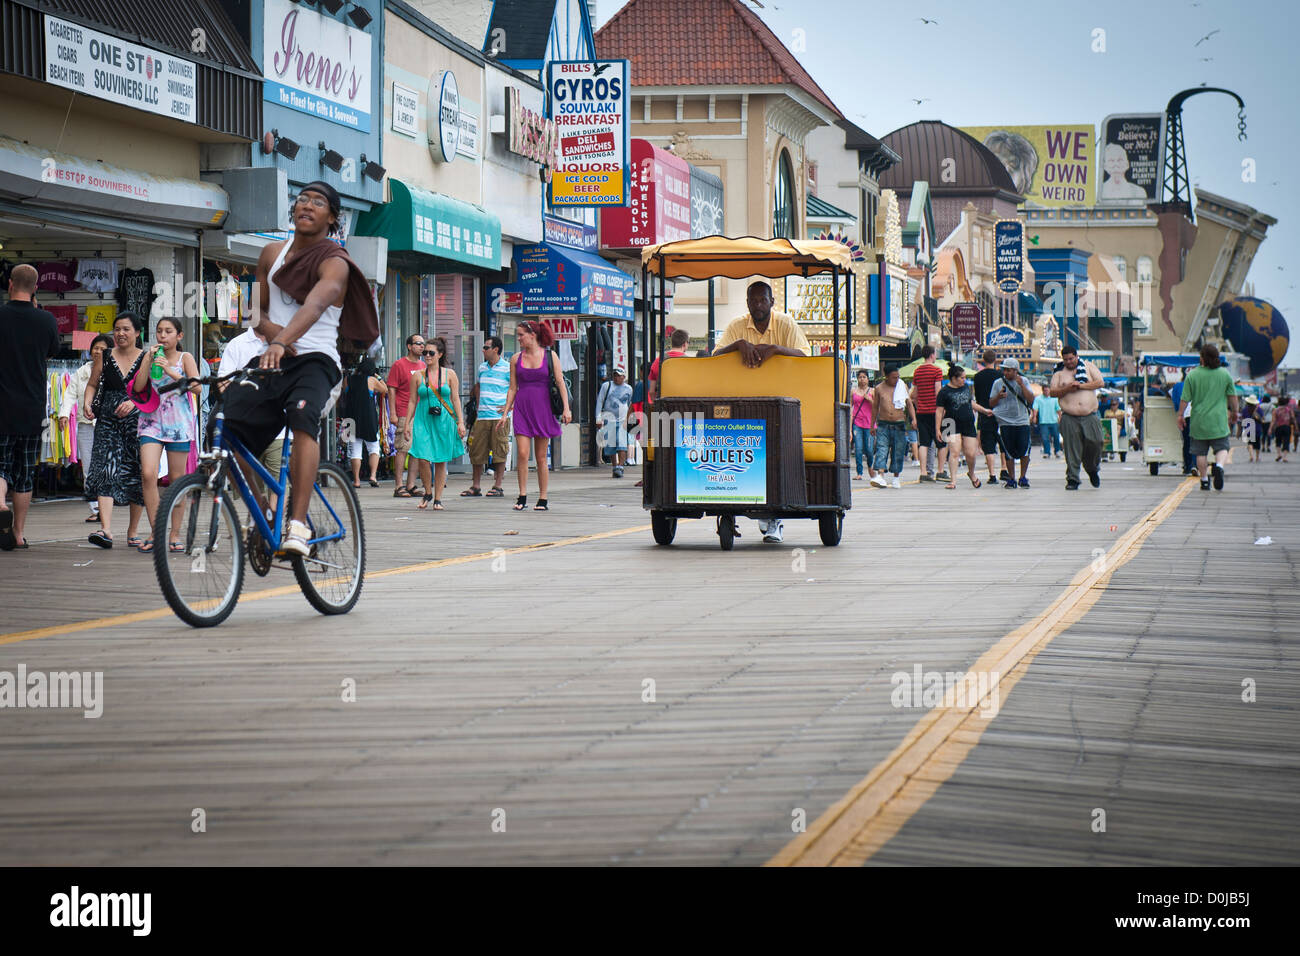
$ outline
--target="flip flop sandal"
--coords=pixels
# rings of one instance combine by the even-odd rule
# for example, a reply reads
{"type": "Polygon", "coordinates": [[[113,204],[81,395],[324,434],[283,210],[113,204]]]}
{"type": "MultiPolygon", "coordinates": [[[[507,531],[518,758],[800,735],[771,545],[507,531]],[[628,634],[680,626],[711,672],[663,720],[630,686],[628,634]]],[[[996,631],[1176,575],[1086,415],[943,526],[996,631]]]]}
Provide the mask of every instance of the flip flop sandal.
{"type": "Polygon", "coordinates": [[[978,478],[973,476],[969,476],[972,483],[973,488],[977,489],[982,486],[982,481],[978,478]]]}
{"type": "Polygon", "coordinates": [[[143,542],[144,539],[138,536],[128,537],[126,542],[127,546],[133,548],[139,548],[143,542]]]}
{"type": "Polygon", "coordinates": [[[183,554],[187,552],[184,545],[177,541],[170,542],[168,547],[169,553],[178,554],[183,554]]]}
{"type": "Polygon", "coordinates": [[[422,496],[421,504],[417,506],[417,510],[426,510],[429,504],[433,499],[432,494],[422,496]]]}
{"type": "Polygon", "coordinates": [[[527,496],[523,495],[519,495],[512,509],[520,512],[526,508],[527,500],[527,496]]]}
{"type": "Polygon", "coordinates": [[[432,510],[437,511],[446,511],[441,500],[434,499],[432,507],[432,510]]]}
{"type": "Polygon", "coordinates": [[[101,529],[93,533],[88,536],[88,541],[97,546],[106,549],[111,549],[113,546],[113,538],[101,529]]]}
{"type": "Polygon", "coordinates": [[[499,488],[492,488],[483,495],[486,497],[490,497],[497,498],[504,497],[503,489],[499,488]]]}
{"type": "Polygon", "coordinates": [[[136,546],[136,550],[144,554],[149,554],[153,552],[154,546],[152,539],[149,539],[136,546]]]}
{"type": "Polygon", "coordinates": [[[414,496],[404,487],[395,490],[393,496],[395,498],[411,498],[414,496]]]}
{"type": "Polygon", "coordinates": [[[372,478],[369,482],[370,487],[379,487],[380,485],[379,481],[372,478]]]}
{"type": "Polygon", "coordinates": [[[539,498],[536,503],[533,510],[538,511],[549,511],[548,502],[547,498],[539,498]]]}
{"type": "Polygon", "coordinates": [[[461,497],[476,497],[483,496],[480,488],[475,487],[471,487],[459,493],[461,497]]]}
{"type": "Polygon", "coordinates": [[[100,519],[98,515],[90,515],[84,519],[84,523],[100,523],[100,519]]]}

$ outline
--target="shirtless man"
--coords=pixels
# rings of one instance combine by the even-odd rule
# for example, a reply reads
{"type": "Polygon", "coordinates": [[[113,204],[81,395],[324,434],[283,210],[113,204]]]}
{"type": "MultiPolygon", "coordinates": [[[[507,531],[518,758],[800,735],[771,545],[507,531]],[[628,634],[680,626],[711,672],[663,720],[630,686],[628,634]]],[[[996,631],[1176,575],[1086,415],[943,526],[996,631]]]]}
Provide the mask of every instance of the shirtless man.
{"type": "Polygon", "coordinates": [[[1058,399],[1060,404],[1060,432],[1066,460],[1066,490],[1076,490],[1079,486],[1079,469],[1081,462],[1093,487],[1100,486],[1099,466],[1101,452],[1104,442],[1100,419],[1097,414],[1098,406],[1097,390],[1104,384],[1101,373],[1092,363],[1081,362],[1075,346],[1067,345],[1061,349],[1064,368],[1054,373],[1048,387],[1049,395],[1058,399]]]}
{"type": "Polygon", "coordinates": [[[907,429],[909,425],[915,430],[917,418],[914,405],[905,387],[900,385],[898,365],[887,365],[884,380],[873,389],[872,396],[876,427],[876,475],[870,482],[878,487],[887,487],[884,475],[886,460],[893,475],[892,488],[901,488],[900,477],[907,448],[907,429]]]}

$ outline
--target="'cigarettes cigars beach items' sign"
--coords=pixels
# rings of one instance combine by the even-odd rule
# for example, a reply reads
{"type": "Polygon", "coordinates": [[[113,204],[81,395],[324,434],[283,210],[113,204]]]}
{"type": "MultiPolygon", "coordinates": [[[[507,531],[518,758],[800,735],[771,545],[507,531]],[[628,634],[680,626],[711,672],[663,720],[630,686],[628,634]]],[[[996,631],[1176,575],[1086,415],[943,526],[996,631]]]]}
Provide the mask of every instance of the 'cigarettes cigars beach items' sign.
{"type": "Polygon", "coordinates": [[[372,85],[372,36],[290,0],[264,0],[263,73],[265,78],[263,99],[365,133],[371,131],[372,85]]]}
{"type": "Polygon", "coordinates": [[[192,123],[196,122],[196,65],[192,62],[125,41],[64,20],[46,16],[44,25],[47,81],[53,84],[148,112],[192,123]]]}
{"type": "Polygon", "coordinates": [[[547,84],[550,115],[555,119],[559,135],[559,163],[551,176],[550,201],[553,206],[625,206],[628,202],[629,127],[627,113],[629,97],[629,66],[626,60],[608,61],[556,61],[548,65],[547,84]]]}

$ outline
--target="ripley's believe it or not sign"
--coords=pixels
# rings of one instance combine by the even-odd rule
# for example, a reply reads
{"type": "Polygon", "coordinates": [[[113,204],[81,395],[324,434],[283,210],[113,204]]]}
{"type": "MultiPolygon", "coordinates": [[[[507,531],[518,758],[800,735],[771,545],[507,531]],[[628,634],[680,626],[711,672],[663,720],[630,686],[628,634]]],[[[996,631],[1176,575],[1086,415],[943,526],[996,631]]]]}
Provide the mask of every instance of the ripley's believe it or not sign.
{"type": "Polygon", "coordinates": [[[550,201],[553,206],[624,206],[628,201],[629,126],[627,113],[629,98],[629,66],[626,60],[608,61],[555,61],[548,65],[547,84],[550,113],[559,129],[559,161],[551,176],[550,201]]]}
{"type": "Polygon", "coordinates": [[[766,422],[762,420],[693,419],[677,423],[676,444],[676,498],[678,503],[687,504],[727,503],[732,504],[765,504],[767,496],[766,422]]]}
{"type": "Polygon", "coordinates": [[[196,122],[196,65],[192,62],[125,41],[64,20],[46,16],[44,26],[47,81],[88,95],[160,115],[192,123],[196,122]]]}

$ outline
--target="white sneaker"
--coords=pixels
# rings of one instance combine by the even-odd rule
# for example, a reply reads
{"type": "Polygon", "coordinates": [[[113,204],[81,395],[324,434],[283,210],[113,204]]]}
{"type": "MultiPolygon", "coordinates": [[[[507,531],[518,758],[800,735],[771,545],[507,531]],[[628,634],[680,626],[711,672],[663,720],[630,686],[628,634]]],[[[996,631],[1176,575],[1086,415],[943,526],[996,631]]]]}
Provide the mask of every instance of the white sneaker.
{"type": "Polygon", "coordinates": [[[281,545],[281,551],[307,557],[310,552],[309,542],[311,533],[310,528],[304,523],[295,520],[291,520],[281,545]]]}
{"type": "Polygon", "coordinates": [[[878,474],[870,479],[870,483],[875,486],[882,488],[888,487],[888,483],[882,474],[878,474]]]}
{"type": "Polygon", "coordinates": [[[783,523],[781,519],[772,519],[763,530],[763,541],[769,543],[781,543],[783,539],[783,523]]]}
{"type": "Polygon", "coordinates": [[[892,478],[892,488],[898,489],[902,487],[899,475],[892,478]]]}

